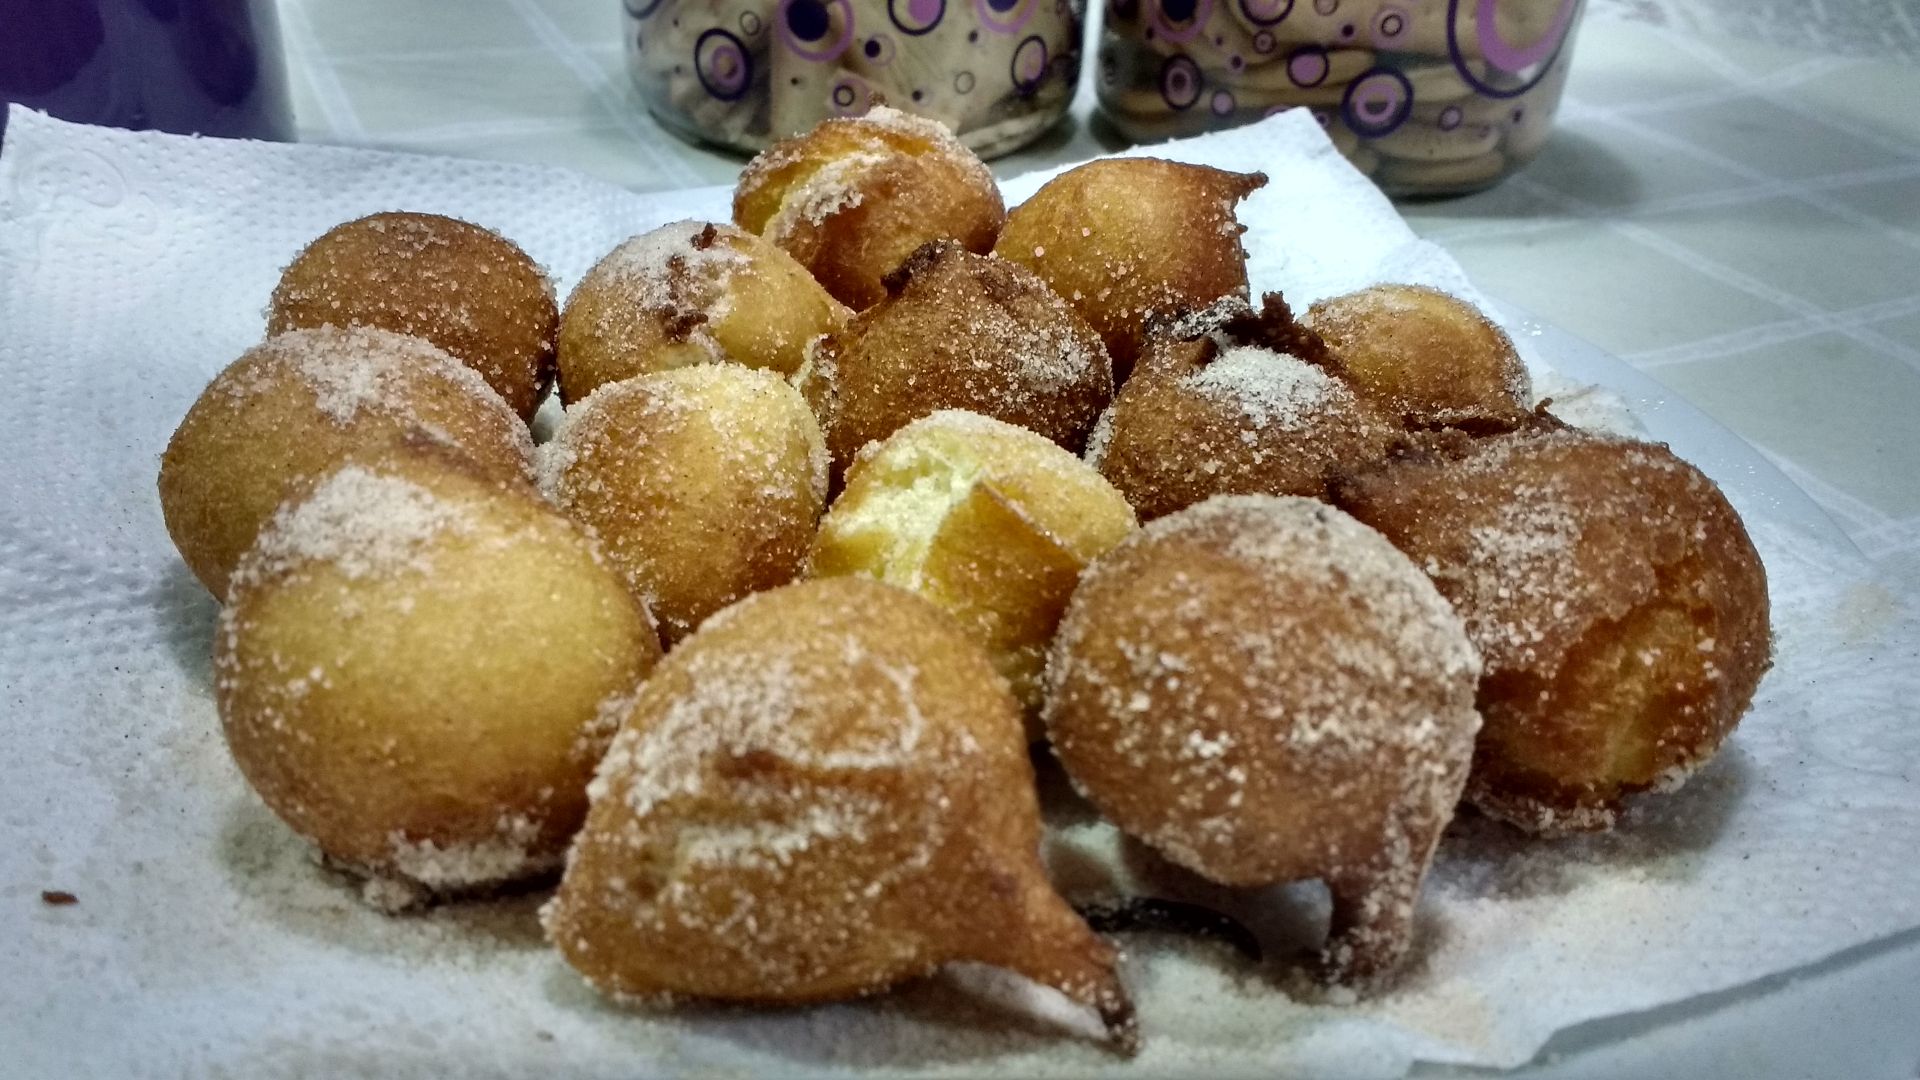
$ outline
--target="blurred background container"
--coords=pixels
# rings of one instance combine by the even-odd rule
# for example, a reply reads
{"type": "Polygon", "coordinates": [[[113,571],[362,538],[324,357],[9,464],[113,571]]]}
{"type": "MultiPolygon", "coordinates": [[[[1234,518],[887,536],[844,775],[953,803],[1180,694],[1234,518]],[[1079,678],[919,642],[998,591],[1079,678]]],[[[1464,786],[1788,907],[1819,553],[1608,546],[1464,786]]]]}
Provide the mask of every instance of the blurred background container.
{"type": "Polygon", "coordinates": [[[1104,115],[1131,140],[1154,141],[1247,123],[1288,107],[1310,107],[1340,151],[1391,195],[1456,194],[1489,186],[1530,160],[1546,142],[1566,79],[1575,29],[1585,0],[1107,0],[1099,46],[1098,99],[1104,115]]]}
{"type": "MultiPolygon", "coordinates": [[[[138,129],[281,140],[294,137],[286,74],[273,0],[0,0],[0,102],[14,101],[68,120],[138,129]]],[[[0,104],[0,136],[5,128],[4,105],[0,104]]]]}
{"type": "Polygon", "coordinates": [[[976,152],[991,158],[1031,142],[1061,117],[1071,103],[1079,73],[1085,0],[625,0],[627,58],[641,94],[656,118],[688,137],[743,151],[757,151],[776,139],[807,130],[826,117],[860,114],[879,101],[944,121],[976,152]]]}

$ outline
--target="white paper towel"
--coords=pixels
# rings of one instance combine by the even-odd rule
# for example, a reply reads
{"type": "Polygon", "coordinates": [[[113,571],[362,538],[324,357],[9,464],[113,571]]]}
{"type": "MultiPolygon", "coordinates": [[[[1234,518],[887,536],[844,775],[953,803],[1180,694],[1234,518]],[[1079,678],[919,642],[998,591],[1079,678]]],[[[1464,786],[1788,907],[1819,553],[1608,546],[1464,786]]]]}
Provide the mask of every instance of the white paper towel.
{"type": "MultiPolygon", "coordinates": [[[[479,221],[522,243],[565,287],[625,236],[682,216],[725,218],[724,189],[637,196],[560,170],[337,149],[202,140],[71,126],[16,109],[0,157],[0,381],[17,397],[0,422],[0,711],[8,744],[0,772],[0,1072],[29,1076],[625,1076],[833,1070],[1082,1074],[1117,1068],[1103,1051],[934,983],[860,1005],[765,1013],[711,1009],[663,1015],[625,1013],[595,999],[540,941],[529,897],[392,919],[363,908],[247,791],[221,745],[207,678],[214,606],[170,549],[153,492],[159,450],[204,383],[262,333],[261,310],[282,264],[330,225],[377,209],[425,209],[479,221]],[[77,906],[44,906],[44,889],[73,891],[77,906]]],[[[1479,820],[1462,822],[1445,846],[1422,910],[1421,961],[1402,989],[1353,1008],[1297,1003],[1264,973],[1203,947],[1138,940],[1128,969],[1148,1038],[1139,1074],[1395,1076],[1417,1061],[1510,1065],[1526,1060],[1557,1028],[1733,986],[1920,924],[1920,734],[1913,611],[1872,581],[1846,549],[1797,530],[1739,475],[1722,475],[1760,541],[1774,588],[1779,661],[1731,746],[1681,794],[1644,804],[1614,836],[1533,844],[1479,820]]],[[[1376,280],[1415,280],[1474,295],[1450,257],[1413,237],[1386,201],[1347,167],[1302,112],[1248,128],[1153,149],[1159,155],[1269,173],[1271,184],[1243,207],[1254,283],[1300,302],[1376,280]]],[[[1150,869],[1160,889],[1191,889],[1246,913],[1275,943],[1312,938],[1316,891],[1302,886],[1228,900],[1150,869]]],[[[1125,862],[1106,828],[1083,820],[1056,833],[1049,853],[1068,887],[1097,888],[1125,862]]],[[[1026,176],[1006,186],[1011,203],[1040,182],[1026,176]]]]}

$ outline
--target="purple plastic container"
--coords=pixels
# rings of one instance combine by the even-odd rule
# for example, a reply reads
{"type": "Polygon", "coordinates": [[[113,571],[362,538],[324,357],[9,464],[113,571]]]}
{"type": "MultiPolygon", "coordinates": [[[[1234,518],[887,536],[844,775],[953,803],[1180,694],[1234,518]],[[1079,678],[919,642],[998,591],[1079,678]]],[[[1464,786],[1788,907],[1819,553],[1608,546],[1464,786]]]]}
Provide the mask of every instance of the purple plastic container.
{"type": "Polygon", "coordinates": [[[5,102],[17,102],[67,120],[129,128],[286,141],[294,137],[283,58],[273,0],[0,0],[0,137],[4,137],[5,102]]]}

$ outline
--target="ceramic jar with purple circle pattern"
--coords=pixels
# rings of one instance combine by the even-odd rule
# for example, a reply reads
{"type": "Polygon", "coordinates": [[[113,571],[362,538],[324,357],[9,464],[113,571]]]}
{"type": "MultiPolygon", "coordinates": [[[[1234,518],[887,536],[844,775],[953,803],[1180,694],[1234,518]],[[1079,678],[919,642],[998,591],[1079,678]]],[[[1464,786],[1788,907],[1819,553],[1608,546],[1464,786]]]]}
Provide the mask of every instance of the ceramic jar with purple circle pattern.
{"type": "Polygon", "coordinates": [[[1123,133],[1136,140],[1153,141],[1242,124],[1290,107],[1310,108],[1340,151],[1391,195],[1455,194],[1489,186],[1530,160],[1545,142],[1561,97],[1583,0],[1106,0],[1096,83],[1102,111],[1123,133]]]}
{"type": "Polygon", "coordinates": [[[624,0],[628,64],[642,97],[659,120],[688,138],[754,152],[777,139],[801,132],[830,117],[859,115],[878,102],[941,120],[982,157],[1008,152],[1034,139],[1060,118],[1070,103],[1078,77],[1085,0],[624,0]]]}

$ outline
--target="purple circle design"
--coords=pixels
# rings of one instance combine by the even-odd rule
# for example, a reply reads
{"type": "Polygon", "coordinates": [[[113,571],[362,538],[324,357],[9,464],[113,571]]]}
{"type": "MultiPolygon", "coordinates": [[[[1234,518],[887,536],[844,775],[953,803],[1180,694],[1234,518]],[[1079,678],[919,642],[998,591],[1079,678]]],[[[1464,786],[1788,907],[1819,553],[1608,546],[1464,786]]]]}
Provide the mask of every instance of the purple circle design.
{"type": "Polygon", "coordinates": [[[1338,8],[1339,4],[1339,0],[1314,0],[1314,8],[1317,13],[1324,16],[1333,14],[1338,8]]]}
{"type": "Polygon", "coordinates": [[[862,55],[869,61],[878,66],[885,66],[892,62],[896,54],[896,48],[890,36],[883,34],[874,34],[862,44],[862,55]]]}
{"type": "Polygon", "coordinates": [[[760,33],[764,25],[759,15],[752,11],[745,11],[739,16],[738,23],[743,33],[749,36],[754,36],[760,33]]]}
{"type": "Polygon", "coordinates": [[[1261,31],[1253,36],[1253,47],[1256,53],[1265,54],[1273,52],[1276,46],[1276,40],[1270,32],[1261,31]]]}
{"type": "Polygon", "coordinates": [[[751,55],[738,37],[727,31],[715,28],[703,32],[696,41],[694,60],[696,74],[703,87],[714,98],[726,101],[736,100],[743,96],[752,84],[753,64],[751,55]]]}
{"type": "Polygon", "coordinates": [[[888,0],[888,12],[891,22],[902,32],[911,36],[918,36],[928,33],[939,25],[945,14],[946,0],[888,0]]]}
{"type": "Polygon", "coordinates": [[[1167,40],[1179,44],[1187,44],[1201,35],[1212,13],[1213,0],[1154,0],[1149,7],[1150,30],[1156,31],[1167,40]]]}
{"type": "Polygon", "coordinates": [[[1316,45],[1308,45],[1297,48],[1286,59],[1286,69],[1289,79],[1297,86],[1303,88],[1317,87],[1324,82],[1330,70],[1327,49],[1316,45]]]}
{"type": "Polygon", "coordinates": [[[970,71],[962,71],[954,76],[953,85],[956,93],[964,95],[970,93],[976,85],[976,79],[970,71]]]}
{"type": "Polygon", "coordinates": [[[1437,126],[1444,131],[1451,131],[1459,127],[1463,119],[1463,113],[1458,105],[1450,105],[1442,109],[1437,120],[1437,126]]]}
{"type": "Polygon", "coordinates": [[[838,58],[851,45],[854,33],[854,21],[850,0],[779,0],[776,25],[780,41],[796,55],[807,60],[823,62],[838,58]],[[834,34],[831,11],[834,7],[841,10],[839,34],[834,34]]]}
{"type": "Polygon", "coordinates": [[[623,7],[627,14],[635,19],[644,19],[655,13],[666,0],[645,0],[637,5],[627,0],[623,0],[623,7]]]}
{"type": "Polygon", "coordinates": [[[1197,63],[1185,55],[1175,55],[1168,58],[1162,65],[1159,82],[1162,96],[1169,106],[1177,111],[1189,108],[1200,98],[1202,87],[1202,74],[1197,63]]]}
{"type": "Polygon", "coordinates": [[[1275,25],[1285,19],[1290,13],[1296,0],[1237,0],[1240,10],[1247,20],[1256,26],[1263,27],[1275,25]]]}
{"type": "Polygon", "coordinates": [[[1040,6],[1040,0],[974,0],[975,11],[983,26],[996,34],[1011,35],[1021,33],[1040,6]]]}
{"type": "Polygon", "coordinates": [[[1223,89],[1215,92],[1210,98],[1210,109],[1216,116],[1227,116],[1234,111],[1236,104],[1234,97],[1231,92],[1223,89]]]}
{"type": "Polygon", "coordinates": [[[1036,91],[1046,75],[1049,56],[1045,41],[1040,36],[1030,36],[1021,41],[1010,62],[1009,71],[1012,84],[1021,96],[1029,96],[1036,91]]]}
{"type": "Polygon", "coordinates": [[[1377,12],[1371,24],[1372,41],[1378,49],[1391,50],[1403,43],[1409,34],[1412,20],[1410,14],[1399,6],[1385,5],[1377,12]]]}
{"type": "Polygon", "coordinates": [[[1413,94],[1411,85],[1405,76],[1390,68],[1376,67],[1364,73],[1348,84],[1342,101],[1341,116],[1349,128],[1362,138],[1376,138],[1390,133],[1403,124],[1411,110],[1413,94]]]}
{"type": "Polygon", "coordinates": [[[1552,68],[1566,42],[1578,0],[1562,0],[1548,31],[1530,45],[1514,46],[1500,36],[1496,23],[1497,7],[1495,0],[1475,0],[1475,38],[1480,51],[1492,67],[1506,74],[1523,77],[1518,86],[1494,87],[1478,74],[1460,46],[1460,10],[1464,0],[1449,0],[1446,25],[1449,54],[1457,71],[1470,86],[1486,96],[1502,99],[1517,97],[1535,86],[1552,68]]]}

